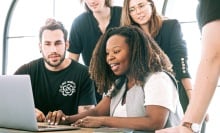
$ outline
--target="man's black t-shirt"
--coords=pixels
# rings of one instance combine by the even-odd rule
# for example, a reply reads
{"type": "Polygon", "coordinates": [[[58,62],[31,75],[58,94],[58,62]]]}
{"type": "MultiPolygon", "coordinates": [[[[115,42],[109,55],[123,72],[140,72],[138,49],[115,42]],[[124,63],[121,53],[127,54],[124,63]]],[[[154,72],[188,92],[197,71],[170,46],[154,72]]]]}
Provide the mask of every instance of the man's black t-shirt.
{"type": "Polygon", "coordinates": [[[45,67],[43,58],[40,58],[22,66],[14,74],[29,74],[31,78],[35,107],[42,111],[46,115],[49,111],[62,110],[66,115],[76,114],[78,111],[78,105],[96,105],[94,84],[90,78],[87,67],[80,64],[74,61],[72,61],[70,65],[66,68],[60,71],[50,71],[45,67]]]}

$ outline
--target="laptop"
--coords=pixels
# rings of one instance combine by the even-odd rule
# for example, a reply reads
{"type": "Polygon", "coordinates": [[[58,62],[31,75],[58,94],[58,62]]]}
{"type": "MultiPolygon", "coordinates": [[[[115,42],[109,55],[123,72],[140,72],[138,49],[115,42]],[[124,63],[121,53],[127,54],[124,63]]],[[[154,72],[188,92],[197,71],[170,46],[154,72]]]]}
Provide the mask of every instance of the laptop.
{"type": "Polygon", "coordinates": [[[29,75],[0,75],[0,127],[3,128],[8,128],[21,130],[32,131],[43,131],[64,130],[72,130],[81,129],[78,127],[63,125],[56,125],[58,126],[49,125],[45,123],[38,123],[36,119],[35,111],[35,107],[33,98],[31,82],[30,77],[29,75]]]}

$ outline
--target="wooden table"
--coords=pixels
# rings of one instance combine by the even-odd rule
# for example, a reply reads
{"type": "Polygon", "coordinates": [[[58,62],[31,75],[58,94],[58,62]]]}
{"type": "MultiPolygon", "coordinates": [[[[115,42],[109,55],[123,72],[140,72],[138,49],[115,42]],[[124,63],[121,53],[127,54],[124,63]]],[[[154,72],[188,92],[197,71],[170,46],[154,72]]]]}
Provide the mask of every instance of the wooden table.
{"type": "Polygon", "coordinates": [[[51,131],[47,132],[49,131],[43,132],[34,132],[19,130],[12,129],[0,128],[0,133],[52,133],[56,132],[57,133],[154,133],[154,132],[138,131],[129,130],[116,128],[82,128],[75,130],[59,131],[51,131]]]}
{"type": "MultiPolygon", "coordinates": [[[[42,133],[55,133],[53,132],[62,133],[93,133],[93,130],[95,129],[91,128],[79,128],[81,129],[74,130],[60,131],[51,131],[47,132],[49,131],[43,132],[39,132],[42,133]]],[[[18,130],[12,129],[0,128],[0,133],[40,133],[38,132],[32,132],[28,131],[18,130]]]]}
{"type": "MultiPolygon", "coordinates": [[[[154,132],[138,131],[134,131],[129,129],[115,128],[102,127],[100,128],[83,128],[71,130],[59,131],[47,131],[35,132],[20,130],[12,129],[4,128],[0,128],[0,133],[55,133],[53,132],[62,133],[154,133],[154,132]]],[[[45,125],[45,123],[38,123],[38,125],[45,125]]]]}

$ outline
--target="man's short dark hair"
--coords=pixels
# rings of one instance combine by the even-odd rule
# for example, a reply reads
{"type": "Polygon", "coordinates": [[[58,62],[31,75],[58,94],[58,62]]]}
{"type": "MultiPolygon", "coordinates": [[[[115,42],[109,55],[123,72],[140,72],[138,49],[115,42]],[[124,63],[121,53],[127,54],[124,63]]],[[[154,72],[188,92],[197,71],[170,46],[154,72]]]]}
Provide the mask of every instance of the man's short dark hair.
{"type": "Polygon", "coordinates": [[[64,35],[64,40],[67,41],[67,37],[68,33],[64,26],[60,21],[56,21],[55,19],[50,18],[46,20],[45,25],[40,28],[39,39],[40,43],[42,40],[42,34],[44,30],[57,30],[58,29],[62,31],[64,35]]]}

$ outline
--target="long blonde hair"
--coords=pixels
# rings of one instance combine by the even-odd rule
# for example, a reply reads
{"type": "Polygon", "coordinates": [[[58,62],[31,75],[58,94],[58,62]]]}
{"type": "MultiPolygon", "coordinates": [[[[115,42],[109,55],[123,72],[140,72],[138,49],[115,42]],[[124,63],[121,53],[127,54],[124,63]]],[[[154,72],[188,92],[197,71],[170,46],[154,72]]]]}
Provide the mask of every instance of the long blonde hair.
{"type": "MultiPolygon", "coordinates": [[[[163,19],[161,18],[163,17],[158,14],[154,3],[153,0],[147,0],[147,1],[152,4],[150,4],[152,8],[152,14],[150,19],[148,23],[149,23],[149,31],[151,36],[154,37],[157,35],[162,25],[163,19]]],[[[130,0],[124,0],[123,8],[122,11],[121,22],[121,26],[136,25],[140,27],[138,24],[133,21],[130,15],[129,10],[129,6],[130,0]]]]}

